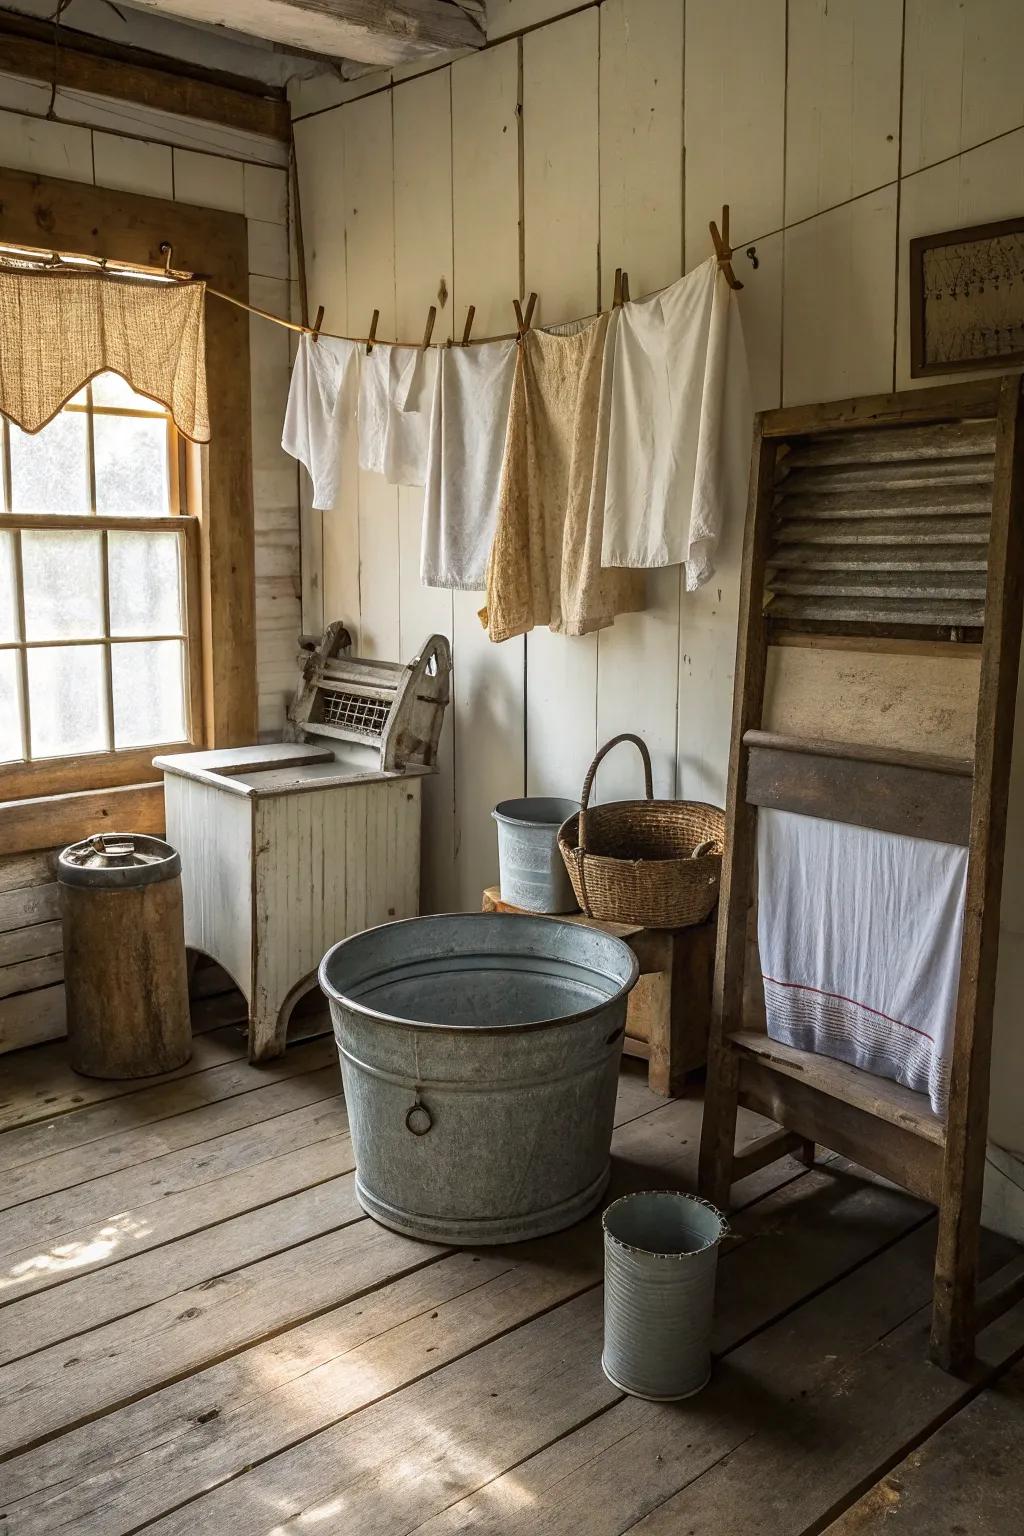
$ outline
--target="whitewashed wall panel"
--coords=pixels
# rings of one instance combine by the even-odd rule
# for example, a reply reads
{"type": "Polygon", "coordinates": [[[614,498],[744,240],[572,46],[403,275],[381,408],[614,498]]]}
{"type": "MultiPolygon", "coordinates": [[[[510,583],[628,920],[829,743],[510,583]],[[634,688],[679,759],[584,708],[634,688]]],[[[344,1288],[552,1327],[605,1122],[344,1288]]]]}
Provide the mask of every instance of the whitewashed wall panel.
{"type": "MultiPolygon", "coordinates": [[[[525,288],[539,294],[536,319],[547,324],[596,311],[599,261],[598,12],[590,9],[552,27],[527,34],[523,41],[523,157],[525,288]]],[[[526,778],[528,795],[562,794],[579,784],[596,748],[597,635],[567,640],[539,627],[526,637],[526,778]]]]}
{"type": "Polygon", "coordinates": [[[1024,32],[1020,0],[906,0],[903,106],[903,174],[918,170],[1024,124],[1024,32]]]}
{"type": "MultiPolygon", "coordinates": [[[[412,338],[423,334],[430,304],[437,310],[432,338],[438,342],[451,338],[454,324],[451,141],[451,78],[447,70],[418,78],[394,95],[396,325],[401,337],[412,338]]],[[[399,644],[396,659],[408,660],[431,633],[442,633],[451,641],[453,633],[452,592],[422,587],[419,576],[423,505],[423,489],[403,487],[398,492],[399,574],[399,644]]],[[[454,906],[454,710],[447,710],[443,724],[438,773],[424,781],[421,881],[426,905],[454,906]]]]}
{"type": "Polygon", "coordinates": [[[895,179],[898,173],[900,110],[900,50],[904,0],[789,0],[785,222],[794,223],[895,179]]]}
{"type": "MultiPolygon", "coordinates": [[[[500,334],[511,327],[511,298],[520,292],[518,100],[518,43],[513,41],[454,64],[451,70],[454,311],[460,335],[468,304],[476,306],[474,328],[477,335],[500,334]]],[[[494,825],[488,813],[499,800],[524,793],[524,703],[525,641],[516,638],[496,647],[489,642],[477,617],[483,594],[453,593],[455,825],[455,892],[451,905],[470,910],[479,905],[480,891],[494,879],[496,864],[494,825]]]]}
{"type": "Polygon", "coordinates": [[[895,183],[788,229],[785,236],[783,404],[794,404],[881,391],[892,388],[897,190],[895,183]]]}
{"type": "Polygon", "coordinates": [[[713,251],[707,227],[709,219],[718,218],[722,202],[732,205],[732,234],[737,243],[770,233],[783,225],[786,76],[786,0],[687,0],[685,7],[685,132],[686,166],[685,258],[688,269],[713,251]]]}

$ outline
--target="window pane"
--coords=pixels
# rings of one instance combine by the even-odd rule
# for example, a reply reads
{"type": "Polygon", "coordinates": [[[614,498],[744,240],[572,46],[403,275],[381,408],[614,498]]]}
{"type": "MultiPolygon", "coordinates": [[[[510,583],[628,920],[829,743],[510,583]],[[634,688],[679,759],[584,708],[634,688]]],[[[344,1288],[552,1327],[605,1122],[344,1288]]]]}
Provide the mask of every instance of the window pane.
{"type": "Polygon", "coordinates": [[[169,498],[167,444],[167,425],[163,418],[120,417],[97,415],[94,419],[94,442],[97,510],[101,515],[165,515],[170,511],[169,498]]]}
{"type": "Polygon", "coordinates": [[[0,652],[0,762],[18,761],[23,755],[20,712],[20,699],[18,687],[18,657],[16,652],[0,652]]]}
{"type": "Polygon", "coordinates": [[[11,511],[22,513],[81,514],[90,512],[90,497],[87,467],[87,416],[83,413],[62,412],[47,426],[31,437],[10,424],[11,484],[11,511]]]}
{"type": "Polygon", "coordinates": [[[181,536],[175,533],[112,532],[108,536],[111,633],[124,636],[138,636],[179,633],[182,629],[180,563],[181,536]]]}
{"type": "Polygon", "coordinates": [[[54,530],[50,531],[23,531],[22,536],[22,563],[25,605],[26,639],[31,640],[90,638],[102,635],[104,628],[102,589],[102,541],[100,532],[54,530]]]}
{"type": "Polygon", "coordinates": [[[18,622],[14,568],[14,535],[9,531],[0,532],[0,642],[18,639],[18,622]]]}
{"type": "Polygon", "coordinates": [[[144,642],[115,643],[112,652],[115,746],[120,748],[186,740],[184,689],[184,644],[178,641],[144,642]]]}
{"type": "Polygon", "coordinates": [[[27,652],[32,756],[37,757],[61,756],[105,750],[108,746],[105,702],[106,684],[103,646],[47,647],[27,652]]]}
{"type": "Polygon", "coordinates": [[[120,375],[113,372],[106,372],[95,377],[92,382],[94,404],[107,407],[125,407],[142,410],[159,411],[165,409],[162,405],[146,396],[136,393],[128,383],[120,375]]]}

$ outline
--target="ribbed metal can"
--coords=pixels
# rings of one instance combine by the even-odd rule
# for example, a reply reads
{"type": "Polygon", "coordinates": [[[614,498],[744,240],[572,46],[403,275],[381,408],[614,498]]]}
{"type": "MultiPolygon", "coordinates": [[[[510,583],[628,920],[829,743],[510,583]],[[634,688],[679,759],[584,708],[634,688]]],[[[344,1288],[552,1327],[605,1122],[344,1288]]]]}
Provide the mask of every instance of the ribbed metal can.
{"type": "Polygon", "coordinates": [[[603,1371],[611,1383],[624,1393],[652,1400],[677,1400],[698,1393],[709,1379],[711,1366],[710,1346],[718,1252],[729,1227],[720,1212],[705,1201],[677,1191],[647,1191],[623,1196],[604,1211],[605,1291],[603,1371]]]}
{"type": "Polygon", "coordinates": [[[502,901],[532,912],[556,914],[577,912],[578,905],[558,844],[558,833],[562,823],[579,812],[579,801],[548,797],[526,797],[499,802],[492,812],[498,831],[500,892],[502,901]]]}

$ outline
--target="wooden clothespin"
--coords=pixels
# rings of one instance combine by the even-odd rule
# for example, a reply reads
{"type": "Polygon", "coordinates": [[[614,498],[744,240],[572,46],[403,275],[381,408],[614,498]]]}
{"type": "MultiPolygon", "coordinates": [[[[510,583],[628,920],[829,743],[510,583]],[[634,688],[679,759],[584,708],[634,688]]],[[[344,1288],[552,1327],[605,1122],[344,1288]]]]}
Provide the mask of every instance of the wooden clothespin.
{"type": "Polygon", "coordinates": [[[629,280],[627,271],[623,269],[621,280],[621,302],[625,304],[630,302],[629,280]]]}
{"type": "Polygon", "coordinates": [[[436,306],[432,305],[429,308],[422,345],[424,351],[429,347],[436,318],[436,306]]]}
{"type": "Polygon", "coordinates": [[[513,304],[517,325],[517,338],[521,340],[523,336],[530,328],[538,294],[532,291],[528,298],[525,317],[519,299],[513,299],[513,304]]]}
{"type": "Polygon", "coordinates": [[[317,344],[324,317],[324,306],[320,305],[317,309],[312,330],[312,342],[317,344]]]}
{"type": "Polygon", "coordinates": [[[621,268],[616,268],[614,277],[612,308],[620,308],[622,304],[622,282],[623,274],[621,268]]]}
{"type": "Polygon", "coordinates": [[[709,227],[719,266],[724,274],[729,285],[734,290],[741,290],[744,285],[736,278],[731,261],[733,251],[729,243],[729,205],[722,206],[721,234],[714,220],[710,222],[709,227]]]}
{"type": "Polygon", "coordinates": [[[368,334],[366,345],[366,352],[368,356],[371,353],[374,345],[379,317],[379,310],[374,309],[368,334]]]}
{"type": "Polygon", "coordinates": [[[461,346],[468,346],[475,315],[475,306],[471,305],[468,308],[462,336],[461,346]]]}

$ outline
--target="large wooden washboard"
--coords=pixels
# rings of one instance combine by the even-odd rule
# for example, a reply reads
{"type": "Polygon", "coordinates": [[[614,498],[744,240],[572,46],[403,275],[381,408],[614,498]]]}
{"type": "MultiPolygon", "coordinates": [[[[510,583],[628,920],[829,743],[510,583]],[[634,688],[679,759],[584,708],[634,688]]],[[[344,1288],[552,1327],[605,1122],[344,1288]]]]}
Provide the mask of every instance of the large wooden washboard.
{"type": "Polygon", "coordinates": [[[932,1355],[949,1370],[964,1370],[972,1360],[976,1331],[1024,1293],[1020,1280],[979,1302],[976,1287],[1006,811],[1021,628],[1024,456],[1020,379],[1015,377],[766,413],[756,421],[742,578],[717,961],[701,1164],[701,1191],[724,1206],[734,1182],[788,1152],[810,1153],[819,1142],[935,1203],[939,1209],[932,1326],[932,1355]],[[774,1043],[765,1033],[754,902],[756,819],[759,805],[965,845],[970,852],[948,1115],[940,1120],[925,1097],[850,1065],[774,1043]],[[734,1151],[737,1104],[765,1113],[781,1127],[741,1153],[734,1151]]]}

